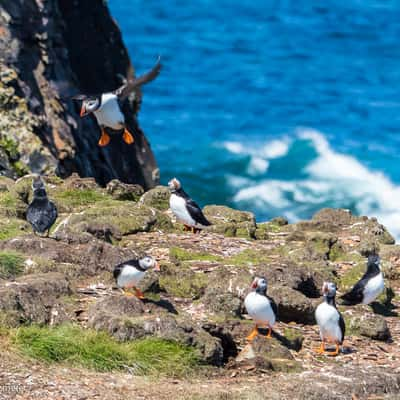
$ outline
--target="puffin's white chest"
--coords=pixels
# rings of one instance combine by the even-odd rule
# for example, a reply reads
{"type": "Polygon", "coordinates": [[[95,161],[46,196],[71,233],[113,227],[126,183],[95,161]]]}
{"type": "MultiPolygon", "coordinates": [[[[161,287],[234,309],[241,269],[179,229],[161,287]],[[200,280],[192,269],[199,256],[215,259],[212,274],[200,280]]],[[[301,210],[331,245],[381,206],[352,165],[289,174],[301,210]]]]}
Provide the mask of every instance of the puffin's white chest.
{"type": "Polygon", "coordinates": [[[378,275],[370,279],[367,284],[363,292],[364,296],[362,304],[368,304],[375,300],[382,292],[384,289],[384,281],[382,272],[381,271],[378,275]]]}
{"type": "Polygon", "coordinates": [[[119,287],[126,288],[133,287],[131,286],[136,286],[144,276],[145,272],[137,269],[132,266],[128,265],[125,265],[117,279],[117,283],[119,287]]]}
{"type": "Polygon", "coordinates": [[[102,95],[101,103],[101,107],[96,111],[94,113],[98,122],[98,124],[107,127],[117,130],[124,128],[125,119],[122,113],[119,105],[117,96],[111,93],[107,93],[102,95]]]}
{"type": "Polygon", "coordinates": [[[196,221],[192,218],[187,210],[186,206],[186,202],[185,199],[173,193],[172,193],[169,201],[170,207],[172,211],[177,218],[178,219],[184,223],[188,225],[194,226],[196,225],[196,221]]]}
{"type": "Polygon", "coordinates": [[[342,333],[340,328],[339,321],[340,315],[336,308],[332,306],[325,302],[322,302],[317,308],[315,312],[316,321],[319,326],[321,339],[331,342],[338,343],[342,342],[342,333]]]}
{"type": "Polygon", "coordinates": [[[267,326],[272,327],[275,323],[275,315],[272,309],[270,302],[268,298],[255,292],[250,292],[246,297],[244,302],[248,315],[253,319],[255,323],[263,326],[267,326]]]}

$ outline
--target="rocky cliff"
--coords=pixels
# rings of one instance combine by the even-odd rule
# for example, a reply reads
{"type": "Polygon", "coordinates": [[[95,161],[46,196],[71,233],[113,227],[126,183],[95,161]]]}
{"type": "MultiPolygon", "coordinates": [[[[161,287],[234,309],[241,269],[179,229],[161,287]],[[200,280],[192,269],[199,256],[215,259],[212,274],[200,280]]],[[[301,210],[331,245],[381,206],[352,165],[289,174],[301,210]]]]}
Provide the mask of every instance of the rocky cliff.
{"type": "Polygon", "coordinates": [[[134,70],[122,41],[120,31],[111,17],[105,2],[101,0],[72,1],[68,0],[43,1],[39,0],[3,0],[0,5],[0,175],[16,177],[30,171],[40,173],[55,171],[62,178],[75,172],[82,176],[90,176],[103,185],[115,178],[128,183],[137,183],[148,189],[157,184],[159,177],[157,165],[149,145],[136,120],[141,100],[141,91],[135,92],[123,107],[130,131],[134,133],[136,143],[129,147],[116,137],[106,149],[98,148],[99,128],[91,117],[80,119],[78,106],[69,99],[70,95],[80,93],[97,93],[114,89],[122,83],[121,77],[134,77],[134,70]]]}
{"type": "Polygon", "coordinates": [[[400,278],[400,248],[386,229],[375,218],[357,217],[344,210],[323,209],[310,220],[292,224],[281,218],[257,224],[253,214],[213,205],[203,209],[213,226],[198,235],[186,233],[172,216],[168,207],[169,189],[159,186],[146,192],[141,187],[113,180],[103,189],[91,178],[80,178],[75,175],[65,180],[55,177],[47,177],[48,194],[57,204],[60,214],[48,239],[35,236],[24,219],[25,210],[31,196],[31,176],[26,176],[15,182],[3,177],[0,182],[0,341],[3,351],[1,370],[15,373],[0,376],[0,382],[24,382],[24,395],[51,398],[84,398],[121,399],[138,390],[143,398],[178,399],[333,399],[392,398],[399,393],[400,381],[400,323],[398,317],[400,278]],[[377,250],[381,255],[386,287],[384,292],[372,306],[339,307],[346,321],[346,337],[342,354],[334,359],[316,354],[320,336],[314,318],[315,307],[321,302],[321,286],[324,279],[337,282],[339,294],[349,289],[365,270],[367,254],[377,250]],[[246,344],[246,336],[252,327],[242,304],[255,273],[268,277],[268,293],[277,302],[279,317],[272,340],[260,336],[250,345],[246,344]],[[147,253],[158,259],[161,265],[161,273],[149,272],[141,284],[146,300],[123,296],[115,286],[111,271],[118,262],[147,253]],[[148,385],[130,374],[157,376],[159,385],[148,385]],[[104,365],[103,357],[92,358],[92,345],[96,354],[106,352],[106,361],[114,357],[125,362],[104,365]],[[180,349],[171,354],[171,342],[180,349]],[[79,359],[83,351],[90,359],[79,359]],[[133,361],[126,357],[136,351],[133,361]],[[107,372],[115,369],[124,373],[107,372]],[[190,376],[190,382],[181,379],[190,376]]]}

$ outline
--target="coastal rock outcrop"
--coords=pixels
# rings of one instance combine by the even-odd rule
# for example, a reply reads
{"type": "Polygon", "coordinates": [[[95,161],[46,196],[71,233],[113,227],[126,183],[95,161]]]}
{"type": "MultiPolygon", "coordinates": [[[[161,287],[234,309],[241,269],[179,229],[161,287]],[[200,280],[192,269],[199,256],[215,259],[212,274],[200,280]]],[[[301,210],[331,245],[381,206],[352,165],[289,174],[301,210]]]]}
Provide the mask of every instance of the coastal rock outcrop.
{"type": "Polygon", "coordinates": [[[78,93],[99,93],[115,89],[123,83],[120,77],[129,78],[134,77],[134,70],[116,24],[112,18],[105,2],[94,0],[79,2],[60,0],[49,2],[34,0],[23,1],[5,0],[0,3],[0,174],[15,178],[29,172],[43,173],[54,172],[63,178],[75,172],[82,176],[90,176],[103,185],[114,179],[118,179],[126,183],[139,184],[146,189],[155,186],[159,179],[159,172],[150,146],[138,124],[137,118],[142,96],[139,88],[125,103],[123,109],[129,128],[135,137],[135,145],[127,146],[117,137],[111,139],[111,144],[103,149],[96,145],[101,131],[91,117],[80,119],[77,105],[69,97],[78,93]]]}
{"type": "MultiPolygon", "coordinates": [[[[314,352],[319,343],[319,334],[314,318],[315,307],[322,301],[321,286],[327,279],[338,284],[338,298],[359,279],[366,267],[366,256],[372,251],[380,251],[386,289],[370,306],[347,307],[337,302],[346,322],[346,333],[343,350],[334,363],[326,361],[329,374],[341,374],[349,379],[358,379],[361,364],[365,380],[383,372],[388,379],[384,390],[390,393],[396,390],[393,370],[397,364],[396,342],[400,329],[398,317],[400,273],[400,247],[394,243],[389,232],[374,218],[358,217],[344,210],[322,210],[310,220],[291,224],[282,218],[257,224],[253,214],[221,206],[205,206],[205,213],[216,225],[197,234],[183,231],[181,223],[175,221],[168,207],[169,190],[160,185],[146,192],[140,186],[113,180],[105,187],[99,186],[93,178],[84,178],[74,175],[64,180],[54,176],[45,177],[49,196],[58,206],[59,216],[48,238],[34,236],[25,220],[25,210],[31,198],[31,174],[14,181],[4,177],[0,180],[0,326],[13,327],[30,324],[51,325],[69,324],[111,337],[119,344],[152,340],[164,340],[190,349],[202,365],[214,374],[230,374],[241,377],[246,375],[275,374],[301,384],[308,375],[320,369],[324,359],[314,352]],[[274,327],[272,339],[266,339],[263,328],[252,344],[245,339],[253,327],[242,303],[255,275],[267,277],[269,294],[278,305],[278,321],[274,327]],[[162,270],[148,272],[138,287],[144,292],[145,300],[125,296],[116,285],[112,274],[114,266],[125,260],[146,255],[153,255],[158,261],[162,270]]],[[[315,393],[319,393],[317,385],[306,380],[312,386],[315,393]]],[[[362,393],[362,386],[357,386],[356,393],[362,393]]]]}

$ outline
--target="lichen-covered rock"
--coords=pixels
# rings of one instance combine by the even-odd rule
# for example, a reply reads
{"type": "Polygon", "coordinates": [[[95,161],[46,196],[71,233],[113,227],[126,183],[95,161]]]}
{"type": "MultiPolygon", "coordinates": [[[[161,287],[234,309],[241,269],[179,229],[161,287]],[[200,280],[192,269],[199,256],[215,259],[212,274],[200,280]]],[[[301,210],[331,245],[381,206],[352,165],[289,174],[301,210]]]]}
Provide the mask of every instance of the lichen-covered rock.
{"type": "Polygon", "coordinates": [[[112,198],[116,200],[131,201],[135,202],[139,200],[140,196],[143,195],[143,189],[140,185],[128,184],[121,182],[118,180],[114,179],[107,184],[106,188],[106,192],[111,195],[112,198]]]}
{"type": "Polygon", "coordinates": [[[171,304],[167,302],[154,302],[150,300],[141,301],[135,298],[128,298],[124,296],[117,296],[98,301],[90,307],[88,325],[94,329],[107,331],[116,338],[121,341],[137,339],[147,336],[154,336],[165,339],[176,341],[188,346],[192,346],[197,350],[198,354],[204,362],[215,365],[221,365],[223,361],[223,350],[220,339],[211,335],[206,331],[191,324],[190,322],[176,316],[176,312],[171,304]]]}
{"type": "Polygon", "coordinates": [[[312,300],[304,295],[300,292],[284,286],[274,286],[269,289],[269,294],[275,301],[278,307],[278,318],[285,322],[290,322],[292,321],[304,324],[315,324],[315,319],[314,314],[317,304],[317,300],[312,300]]]}
{"type": "Polygon", "coordinates": [[[357,333],[362,336],[377,340],[386,341],[391,337],[389,329],[387,324],[385,320],[382,316],[374,314],[364,314],[364,315],[352,317],[349,324],[350,331],[357,333]]]}
{"type": "Polygon", "coordinates": [[[109,271],[109,278],[111,281],[113,267],[126,259],[133,258],[137,255],[131,250],[125,250],[91,237],[90,241],[84,243],[76,242],[59,241],[49,238],[42,238],[31,235],[24,237],[19,237],[0,242],[0,249],[5,250],[13,250],[25,255],[30,258],[39,257],[40,261],[37,266],[37,272],[46,271],[59,271],[71,278],[80,278],[97,275],[105,271],[109,271]],[[46,259],[46,263],[42,262],[46,259]]]}
{"type": "Polygon", "coordinates": [[[237,296],[230,292],[226,292],[220,291],[213,287],[210,287],[205,293],[201,300],[209,311],[216,314],[228,316],[233,317],[240,317],[242,308],[242,301],[237,296]]]}
{"type": "Polygon", "coordinates": [[[71,294],[71,289],[68,281],[65,276],[59,273],[47,273],[45,274],[38,274],[17,278],[14,283],[4,284],[0,284],[0,310],[8,315],[12,315],[12,324],[15,325],[22,323],[29,323],[48,324],[54,319],[54,315],[60,313],[59,309],[62,308],[60,298],[71,294]]]}
{"type": "Polygon", "coordinates": [[[167,229],[173,225],[166,216],[161,214],[158,210],[139,204],[122,201],[112,201],[99,202],[78,213],[71,214],[56,227],[57,233],[68,232],[74,232],[78,234],[84,232],[94,233],[99,238],[104,237],[103,231],[116,239],[120,239],[124,235],[134,234],[140,232],[147,232],[151,230],[156,230],[160,228],[167,229]]]}
{"type": "Polygon", "coordinates": [[[64,177],[76,172],[83,176],[91,176],[103,185],[116,178],[128,183],[137,183],[149,189],[159,182],[159,172],[151,149],[138,124],[137,115],[142,98],[140,87],[122,105],[128,128],[135,136],[135,145],[125,146],[119,135],[114,135],[105,152],[97,143],[100,131],[96,122],[90,118],[80,120],[77,107],[70,97],[77,93],[102,93],[106,88],[111,89],[121,86],[121,76],[127,79],[134,78],[134,71],[123,43],[119,29],[111,17],[106,2],[79,2],[75,4],[65,1],[43,3],[33,0],[26,0],[23,4],[10,0],[2,0],[0,9],[0,173],[14,178],[30,171],[43,174],[52,171],[64,177]],[[93,58],[97,60],[98,68],[91,68],[93,58]],[[27,25],[18,21],[30,21],[27,25]]]}
{"type": "Polygon", "coordinates": [[[256,367],[257,369],[270,370],[282,372],[298,372],[302,369],[301,364],[296,361],[288,349],[281,344],[275,339],[267,339],[259,335],[251,343],[246,345],[236,358],[236,362],[240,365],[246,366],[250,365],[256,367]]]}
{"type": "Polygon", "coordinates": [[[143,194],[139,201],[140,204],[157,209],[161,211],[165,211],[169,208],[169,204],[170,192],[168,188],[164,186],[157,186],[143,194]]]}
{"type": "Polygon", "coordinates": [[[225,206],[212,205],[204,207],[203,211],[208,220],[213,224],[209,229],[213,232],[222,234],[233,237],[235,236],[240,237],[255,238],[256,226],[255,218],[253,213],[244,211],[235,210],[225,206]]]}

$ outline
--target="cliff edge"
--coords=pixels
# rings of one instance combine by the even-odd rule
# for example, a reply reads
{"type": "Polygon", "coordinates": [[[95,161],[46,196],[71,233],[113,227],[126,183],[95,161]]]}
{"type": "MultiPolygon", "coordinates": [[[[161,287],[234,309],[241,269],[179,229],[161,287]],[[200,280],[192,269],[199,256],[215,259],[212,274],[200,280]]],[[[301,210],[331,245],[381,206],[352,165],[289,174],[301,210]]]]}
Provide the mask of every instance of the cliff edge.
{"type": "Polygon", "coordinates": [[[54,171],[61,177],[66,177],[75,172],[83,177],[92,176],[101,186],[116,178],[127,183],[136,183],[146,188],[154,187],[158,182],[159,173],[155,159],[148,142],[138,124],[137,117],[141,100],[140,89],[133,94],[123,107],[128,126],[135,137],[135,144],[129,147],[116,137],[111,139],[111,143],[105,150],[96,145],[101,131],[91,117],[80,119],[78,105],[68,98],[75,93],[97,93],[114,89],[122,84],[121,77],[133,77],[135,73],[117,26],[110,14],[105,2],[98,0],[75,1],[61,0],[46,2],[39,0],[3,0],[0,5],[0,174],[15,178],[28,172],[47,173],[54,171]]]}

